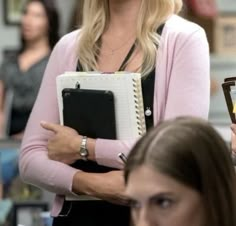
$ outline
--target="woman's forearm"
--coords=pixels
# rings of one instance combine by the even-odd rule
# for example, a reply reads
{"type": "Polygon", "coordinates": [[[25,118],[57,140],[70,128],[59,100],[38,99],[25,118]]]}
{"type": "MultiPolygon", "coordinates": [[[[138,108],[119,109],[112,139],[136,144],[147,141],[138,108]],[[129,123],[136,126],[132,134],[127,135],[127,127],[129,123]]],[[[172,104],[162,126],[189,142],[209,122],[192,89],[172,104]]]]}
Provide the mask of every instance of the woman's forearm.
{"type": "Polygon", "coordinates": [[[4,85],[2,81],[0,81],[0,112],[2,113],[4,110],[4,95],[5,97],[4,92],[4,85]]]}
{"type": "Polygon", "coordinates": [[[95,173],[88,173],[81,171],[80,171],[76,173],[75,174],[73,178],[72,187],[72,192],[78,195],[88,195],[93,196],[95,195],[94,188],[94,182],[97,181],[98,183],[99,178],[97,174],[95,173]]]}
{"type": "Polygon", "coordinates": [[[72,188],[72,192],[73,192],[78,195],[87,195],[118,204],[127,204],[127,202],[126,198],[124,194],[125,187],[124,182],[123,171],[111,171],[107,173],[88,173],[80,171],[79,171],[74,175],[73,179],[72,188]]]}

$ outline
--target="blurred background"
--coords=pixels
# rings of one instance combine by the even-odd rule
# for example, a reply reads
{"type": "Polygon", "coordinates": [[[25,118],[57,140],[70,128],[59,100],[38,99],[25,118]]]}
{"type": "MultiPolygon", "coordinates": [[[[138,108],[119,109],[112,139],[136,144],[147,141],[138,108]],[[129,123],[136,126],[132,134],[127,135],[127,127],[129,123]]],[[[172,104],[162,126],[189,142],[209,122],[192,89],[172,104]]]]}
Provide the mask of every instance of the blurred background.
{"type": "MultiPolygon", "coordinates": [[[[14,49],[19,48],[20,43],[19,36],[19,27],[15,23],[20,22],[17,18],[10,20],[9,17],[7,22],[6,20],[6,16],[7,12],[6,7],[7,7],[6,2],[9,6],[11,1],[12,2],[26,2],[26,0],[0,0],[0,54],[0,62],[2,62],[3,52],[4,50],[9,49],[14,49]]],[[[60,35],[62,35],[66,33],[70,30],[71,30],[71,20],[73,20],[73,16],[74,10],[77,4],[78,0],[55,0],[55,3],[57,7],[59,13],[60,21],[60,35]]]]}
{"type": "MultiPolygon", "coordinates": [[[[27,27],[34,26],[27,24],[27,16],[33,15],[38,9],[25,8],[27,0],[0,0],[0,65],[2,65],[0,71],[0,178],[0,226],[12,225],[13,226],[20,224],[30,226],[47,226],[51,225],[51,221],[49,211],[53,198],[52,194],[23,183],[20,179],[18,173],[18,160],[20,144],[25,124],[23,123],[16,133],[10,131],[19,125],[13,120],[27,119],[27,112],[19,116],[18,109],[26,108],[30,112],[34,100],[30,100],[29,106],[21,105],[20,103],[29,101],[23,97],[29,94],[24,91],[29,90],[36,95],[41,79],[45,66],[41,60],[45,58],[45,65],[46,63],[52,46],[43,45],[44,35],[34,33],[42,38],[38,46],[43,46],[45,51],[39,53],[33,62],[29,62],[27,58],[29,51],[27,43],[32,43],[33,37],[27,36],[27,27]],[[38,65],[37,73],[40,75],[36,85],[31,88],[28,80],[23,82],[17,80],[18,78],[13,76],[12,73],[29,73],[34,65],[38,65]],[[7,84],[13,82],[21,84],[21,88],[19,88],[13,92],[22,94],[22,99],[13,99],[15,98],[7,84]],[[23,29],[21,20],[23,10],[25,19],[23,29]],[[17,116],[13,115],[13,110],[17,112],[17,116]],[[16,68],[15,71],[11,68],[16,68]],[[23,69],[21,72],[19,68],[23,69]]],[[[230,143],[230,119],[225,102],[222,90],[221,85],[225,77],[236,76],[236,0],[185,0],[182,16],[201,25],[205,29],[210,46],[211,62],[211,98],[209,120],[222,135],[227,142],[230,143]]],[[[47,0],[55,6],[58,16],[58,29],[54,29],[58,31],[58,38],[78,27],[81,21],[81,16],[80,9],[82,4],[82,0],[47,0]]],[[[41,15],[41,22],[35,23],[43,30],[43,18],[46,19],[45,12],[41,9],[35,14],[41,15]]]]}

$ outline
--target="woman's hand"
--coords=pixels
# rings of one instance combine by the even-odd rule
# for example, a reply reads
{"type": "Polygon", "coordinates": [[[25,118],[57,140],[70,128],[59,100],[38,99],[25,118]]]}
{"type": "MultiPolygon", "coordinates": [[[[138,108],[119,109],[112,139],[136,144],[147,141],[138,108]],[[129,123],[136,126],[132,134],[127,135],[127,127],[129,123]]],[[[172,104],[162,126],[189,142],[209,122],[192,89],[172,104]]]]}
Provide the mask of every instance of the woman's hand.
{"type": "Polygon", "coordinates": [[[98,183],[98,186],[96,190],[96,195],[97,197],[115,204],[121,204],[125,205],[127,204],[127,200],[124,194],[125,194],[125,187],[123,171],[111,171],[109,172],[104,174],[101,179],[101,183],[98,183]]]}
{"type": "Polygon", "coordinates": [[[124,205],[127,205],[127,199],[125,195],[125,187],[123,171],[111,171],[107,173],[88,173],[79,171],[75,175],[73,181],[73,186],[72,188],[74,193],[79,194],[83,194],[91,196],[102,199],[112,203],[124,205]]]}
{"type": "Polygon", "coordinates": [[[232,124],[231,127],[232,132],[231,133],[231,146],[232,150],[236,155],[236,124],[232,124]]]}
{"type": "Polygon", "coordinates": [[[16,140],[22,140],[24,133],[24,131],[21,132],[13,135],[10,137],[16,140]]]}
{"type": "Polygon", "coordinates": [[[54,136],[50,139],[49,139],[47,147],[48,149],[48,154],[49,158],[53,160],[62,162],[67,164],[71,164],[80,158],[78,150],[79,150],[80,145],[81,141],[81,137],[77,132],[77,131],[73,129],[68,127],[46,122],[40,122],[41,126],[45,129],[50,131],[54,133],[54,136]]]}
{"type": "Polygon", "coordinates": [[[232,132],[231,133],[231,148],[232,152],[231,154],[234,165],[236,165],[236,124],[232,124],[231,127],[232,132]]]}

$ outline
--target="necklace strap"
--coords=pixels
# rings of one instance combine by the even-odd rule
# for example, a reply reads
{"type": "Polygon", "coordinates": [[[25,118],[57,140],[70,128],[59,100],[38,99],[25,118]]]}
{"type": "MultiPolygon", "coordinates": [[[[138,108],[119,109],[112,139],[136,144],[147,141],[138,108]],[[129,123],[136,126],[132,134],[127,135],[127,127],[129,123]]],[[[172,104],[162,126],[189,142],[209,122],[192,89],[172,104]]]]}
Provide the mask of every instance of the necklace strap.
{"type": "MultiPolygon", "coordinates": [[[[124,71],[125,69],[125,67],[127,63],[134,51],[136,46],[136,41],[135,41],[128,53],[121,65],[118,71],[124,71]]],[[[161,37],[163,29],[165,25],[165,23],[164,23],[162,24],[161,24],[157,30],[157,32],[161,37]]]]}
{"type": "Polygon", "coordinates": [[[134,51],[136,46],[136,41],[135,41],[129,51],[127,55],[121,65],[118,71],[124,71],[125,69],[125,67],[127,63],[134,51]]]}
{"type": "MultiPolygon", "coordinates": [[[[135,41],[129,51],[127,55],[121,65],[118,71],[124,71],[127,63],[130,58],[134,52],[136,45],[136,41],[135,41]]],[[[160,36],[162,33],[163,29],[165,25],[165,23],[163,24],[157,29],[157,32],[160,36]]],[[[78,71],[83,71],[82,65],[81,64],[79,60],[78,59],[77,70],[78,71]]],[[[98,45],[101,46],[101,40],[99,38],[98,42],[98,45]]]]}

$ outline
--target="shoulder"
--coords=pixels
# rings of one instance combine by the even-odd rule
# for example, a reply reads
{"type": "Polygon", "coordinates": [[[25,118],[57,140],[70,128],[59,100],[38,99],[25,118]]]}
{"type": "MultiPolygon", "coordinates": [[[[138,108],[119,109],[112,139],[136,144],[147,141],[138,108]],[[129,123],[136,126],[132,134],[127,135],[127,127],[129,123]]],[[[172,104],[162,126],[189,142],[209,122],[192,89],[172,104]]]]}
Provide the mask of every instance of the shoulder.
{"type": "Polygon", "coordinates": [[[81,30],[76,30],[74,31],[69,33],[65,35],[60,39],[56,45],[57,49],[59,47],[73,48],[76,44],[80,31],[81,30]]]}
{"type": "Polygon", "coordinates": [[[13,50],[6,50],[8,51],[4,51],[3,54],[3,60],[2,65],[16,64],[17,63],[17,59],[19,55],[19,51],[13,50]]]}
{"type": "Polygon", "coordinates": [[[163,33],[165,34],[165,36],[174,41],[178,39],[178,41],[182,40],[186,41],[186,39],[190,38],[193,36],[200,36],[204,39],[206,39],[206,35],[204,29],[197,24],[189,21],[177,15],[173,15],[166,21],[163,33]]]}
{"type": "Polygon", "coordinates": [[[66,70],[70,70],[74,69],[76,63],[77,55],[77,46],[80,30],[76,30],[63,36],[58,42],[55,46],[50,56],[49,64],[50,63],[52,63],[52,65],[58,65],[59,60],[61,62],[59,68],[64,71],[66,70]]]}

